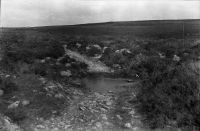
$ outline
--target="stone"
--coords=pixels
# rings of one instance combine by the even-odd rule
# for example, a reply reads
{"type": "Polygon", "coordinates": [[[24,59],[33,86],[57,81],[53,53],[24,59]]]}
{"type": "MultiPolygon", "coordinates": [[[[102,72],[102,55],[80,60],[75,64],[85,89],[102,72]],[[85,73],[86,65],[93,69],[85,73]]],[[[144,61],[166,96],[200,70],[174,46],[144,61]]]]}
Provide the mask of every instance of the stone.
{"type": "Polygon", "coordinates": [[[113,104],[112,103],[111,101],[107,101],[106,104],[107,105],[109,106],[113,104]]]}
{"type": "Polygon", "coordinates": [[[131,128],[131,124],[129,123],[125,123],[124,127],[129,128],[131,128]]]}
{"type": "Polygon", "coordinates": [[[166,56],[164,54],[160,53],[158,53],[159,57],[162,59],[166,58],[166,56]]]}
{"type": "Polygon", "coordinates": [[[72,126],[70,125],[65,125],[64,129],[67,129],[72,126]]]}
{"type": "Polygon", "coordinates": [[[44,59],[49,60],[51,59],[51,57],[47,57],[44,59]]]}
{"type": "Polygon", "coordinates": [[[66,63],[65,66],[66,67],[71,67],[71,64],[70,63],[66,63]]]}
{"type": "Polygon", "coordinates": [[[102,129],[102,124],[99,122],[98,122],[95,124],[97,128],[102,129]]]}
{"type": "Polygon", "coordinates": [[[54,131],[59,131],[59,129],[57,127],[52,130],[54,131]]]}
{"type": "Polygon", "coordinates": [[[81,44],[80,43],[76,43],[76,45],[79,49],[81,46],[81,44]]]}
{"type": "Polygon", "coordinates": [[[4,93],[4,91],[0,89],[0,98],[4,93]]]}
{"type": "Polygon", "coordinates": [[[180,57],[176,55],[175,56],[174,54],[173,61],[175,61],[179,62],[180,61],[180,57]]]}
{"type": "Polygon", "coordinates": [[[42,125],[38,125],[35,127],[42,129],[44,129],[46,127],[42,125]]]}
{"type": "Polygon", "coordinates": [[[120,120],[122,120],[122,117],[120,115],[116,115],[116,117],[120,120]]]}
{"type": "Polygon", "coordinates": [[[24,100],[20,103],[24,106],[26,106],[30,104],[30,101],[28,100],[24,100]]]}
{"type": "Polygon", "coordinates": [[[107,120],[108,119],[106,115],[107,114],[102,114],[102,118],[103,120],[107,120]]]}
{"type": "Polygon", "coordinates": [[[39,61],[41,62],[39,63],[45,63],[46,62],[45,59],[43,59],[39,61]]]}
{"type": "Polygon", "coordinates": [[[61,71],[60,74],[61,76],[65,76],[69,77],[73,75],[72,74],[70,70],[66,70],[68,71],[61,71]]]}
{"type": "Polygon", "coordinates": [[[18,107],[20,102],[21,101],[17,101],[13,103],[8,106],[8,109],[14,109],[18,107]]]}
{"type": "Polygon", "coordinates": [[[6,75],[5,78],[11,77],[10,76],[10,75],[6,75]]]}
{"type": "Polygon", "coordinates": [[[132,130],[135,131],[139,131],[139,128],[137,127],[133,127],[132,130]]]}
{"type": "Polygon", "coordinates": [[[58,98],[60,99],[65,97],[60,93],[56,94],[54,94],[56,95],[53,97],[58,98]]]}
{"type": "Polygon", "coordinates": [[[134,115],[135,113],[135,111],[133,110],[129,112],[130,115],[134,115]]]}

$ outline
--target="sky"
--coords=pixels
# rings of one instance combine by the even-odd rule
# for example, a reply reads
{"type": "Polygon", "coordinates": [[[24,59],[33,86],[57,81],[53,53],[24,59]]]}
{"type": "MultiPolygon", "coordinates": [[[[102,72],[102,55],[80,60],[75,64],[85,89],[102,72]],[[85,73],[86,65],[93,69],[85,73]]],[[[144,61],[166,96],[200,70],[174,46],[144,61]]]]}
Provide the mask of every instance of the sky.
{"type": "Polygon", "coordinates": [[[62,25],[68,25],[88,23],[93,23],[115,21],[125,21],[148,20],[152,20],[175,19],[200,19],[200,1],[196,0],[160,0],[1,0],[1,26],[6,27],[28,27],[39,26],[62,25]]]}

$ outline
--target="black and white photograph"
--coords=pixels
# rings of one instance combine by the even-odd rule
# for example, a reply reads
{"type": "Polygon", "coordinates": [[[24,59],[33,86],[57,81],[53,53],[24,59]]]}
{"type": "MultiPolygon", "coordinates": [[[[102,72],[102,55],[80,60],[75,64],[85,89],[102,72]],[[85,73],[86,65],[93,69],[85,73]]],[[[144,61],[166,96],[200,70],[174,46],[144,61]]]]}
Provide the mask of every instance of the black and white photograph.
{"type": "Polygon", "coordinates": [[[200,131],[200,0],[0,0],[0,131],[200,131]]]}

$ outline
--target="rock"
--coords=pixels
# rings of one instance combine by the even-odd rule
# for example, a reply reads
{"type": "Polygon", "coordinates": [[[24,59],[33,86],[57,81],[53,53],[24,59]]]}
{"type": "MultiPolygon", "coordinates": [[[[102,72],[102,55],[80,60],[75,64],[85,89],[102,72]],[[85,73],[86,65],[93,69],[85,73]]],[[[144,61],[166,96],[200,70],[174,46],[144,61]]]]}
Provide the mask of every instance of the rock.
{"type": "Polygon", "coordinates": [[[44,59],[49,60],[51,59],[51,57],[47,57],[44,59]]]}
{"type": "Polygon", "coordinates": [[[129,112],[130,115],[134,115],[135,113],[135,111],[133,110],[129,112]]]}
{"type": "Polygon", "coordinates": [[[179,62],[180,61],[180,57],[176,55],[175,56],[174,54],[173,61],[175,61],[179,62]]]}
{"type": "Polygon", "coordinates": [[[104,112],[108,111],[104,108],[101,108],[99,109],[103,112],[104,112]]]}
{"type": "Polygon", "coordinates": [[[72,126],[70,125],[65,125],[64,129],[67,129],[72,126]]]}
{"type": "Polygon", "coordinates": [[[10,76],[10,75],[6,75],[5,78],[11,77],[10,76]]]}
{"type": "Polygon", "coordinates": [[[139,131],[139,128],[137,127],[133,127],[132,130],[135,131],[139,131]]]}
{"type": "Polygon", "coordinates": [[[42,125],[38,125],[35,127],[42,129],[44,129],[46,127],[42,125]]]}
{"type": "Polygon", "coordinates": [[[120,52],[121,53],[124,55],[129,54],[131,54],[131,51],[125,48],[123,49],[121,49],[120,52]]]}
{"type": "Polygon", "coordinates": [[[0,115],[0,131],[23,131],[19,126],[11,122],[11,121],[8,117],[4,116],[1,114],[0,115]]]}
{"type": "Polygon", "coordinates": [[[122,117],[120,115],[116,115],[116,117],[120,120],[122,120],[122,117]]]}
{"type": "Polygon", "coordinates": [[[166,58],[166,56],[164,54],[160,53],[158,53],[159,57],[162,59],[166,58]]]}
{"type": "Polygon", "coordinates": [[[17,101],[13,103],[8,106],[8,109],[14,109],[18,107],[20,102],[21,101],[17,101]]]}
{"type": "Polygon", "coordinates": [[[30,101],[28,100],[24,100],[20,103],[24,106],[26,106],[30,104],[30,101]]]}
{"type": "Polygon", "coordinates": [[[79,49],[81,46],[81,44],[80,43],[76,43],[76,45],[79,49]]]}
{"type": "Polygon", "coordinates": [[[46,83],[46,82],[45,78],[42,77],[38,79],[44,84],[46,83]]]}
{"type": "Polygon", "coordinates": [[[71,67],[71,64],[70,63],[66,63],[65,66],[66,67],[71,67]]]}
{"type": "Polygon", "coordinates": [[[113,104],[112,103],[111,101],[107,101],[106,104],[107,105],[109,106],[113,104]]]}
{"type": "Polygon", "coordinates": [[[103,120],[107,120],[108,119],[106,115],[107,114],[102,114],[102,118],[103,120]]]}
{"type": "Polygon", "coordinates": [[[131,128],[131,124],[129,123],[125,123],[124,127],[129,128],[131,128]]]}
{"type": "Polygon", "coordinates": [[[52,130],[53,131],[59,131],[59,129],[57,127],[52,130]]]}
{"type": "Polygon", "coordinates": [[[120,50],[116,50],[115,53],[120,53],[120,50]]]}
{"type": "Polygon", "coordinates": [[[61,71],[60,74],[61,76],[65,76],[70,77],[72,75],[70,70],[66,70],[68,71],[61,71]]]}
{"type": "Polygon", "coordinates": [[[57,62],[56,61],[56,65],[61,65],[61,63],[57,62]]]}
{"type": "Polygon", "coordinates": [[[0,98],[4,93],[4,91],[0,89],[0,98]]]}
{"type": "Polygon", "coordinates": [[[99,122],[98,122],[95,124],[97,128],[102,129],[102,124],[99,122]]]}
{"type": "Polygon", "coordinates": [[[121,69],[121,66],[118,64],[113,64],[113,68],[120,69],[121,69]]]}
{"type": "Polygon", "coordinates": [[[45,59],[43,59],[39,61],[41,62],[39,63],[45,63],[46,62],[45,59]]]}
{"type": "Polygon", "coordinates": [[[85,110],[85,107],[84,106],[80,106],[79,109],[83,111],[85,110]]]}
{"type": "Polygon", "coordinates": [[[60,93],[56,94],[54,94],[56,95],[53,97],[58,98],[60,99],[65,97],[60,93]]]}

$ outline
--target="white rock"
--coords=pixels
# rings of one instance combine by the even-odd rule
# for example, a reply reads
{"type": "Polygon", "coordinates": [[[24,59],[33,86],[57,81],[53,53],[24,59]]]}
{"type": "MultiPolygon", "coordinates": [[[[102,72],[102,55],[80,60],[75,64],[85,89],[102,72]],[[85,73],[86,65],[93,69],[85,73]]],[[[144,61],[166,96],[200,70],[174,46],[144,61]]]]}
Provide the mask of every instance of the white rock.
{"type": "Polygon", "coordinates": [[[72,75],[70,70],[66,70],[68,71],[62,71],[60,72],[61,76],[65,76],[70,77],[72,75]]]}
{"type": "Polygon", "coordinates": [[[98,122],[94,125],[97,125],[95,126],[101,129],[102,128],[102,124],[99,122],[98,122]]]}
{"type": "Polygon", "coordinates": [[[42,129],[44,129],[46,127],[42,125],[38,125],[35,127],[42,129]]]}
{"type": "Polygon", "coordinates": [[[11,76],[9,75],[4,76],[7,78],[11,76]]]}
{"type": "Polygon", "coordinates": [[[95,47],[101,50],[101,47],[100,46],[96,44],[97,45],[92,45],[95,47]]]}
{"type": "Polygon", "coordinates": [[[116,50],[115,53],[120,53],[120,50],[116,50]]]}
{"type": "Polygon", "coordinates": [[[113,104],[112,103],[111,101],[107,101],[106,104],[107,105],[109,106],[113,104]]]}
{"type": "Polygon", "coordinates": [[[77,43],[76,44],[76,45],[79,49],[81,46],[81,44],[77,43]]]}
{"type": "Polygon", "coordinates": [[[57,127],[52,130],[54,131],[59,131],[59,129],[57,127]]]}
{"type": "Polygon", "coordinates": [[[134,115],[135,113],[135,111],[133,110],[129,112],[130,115],[134,115]]]}
{"type": "Polygon", "coordinates": [[[49,60],[51,59],[51,57],[47,57],[44,59],[49,60]]]}
{"type": "Polygon", "coordinates": [[[102,114],[102,118],[103,120],[107,120],[108,119],[106,115],[107,114],[102,114]]]}
{"type": "Polygon", "coordinates": [[[45,59],[41,59],[43,60],[40,60],[40,63],[45,63],[45,59]]]}
{"type": "Polygon", "coordinates": [[[178,61],[176,62],[180,61],[180,57],[176,55],[174,55],[173,60],[174,61],[178,61]]]}
{"type": "Polygon", "coordinates": [[[158,53],[159,57],[162,59],[166,57],[166,56],[161,53],[158,53]]]}
{"type": "Polygon", "coordinates": [[[60,93],[56,94],[55,93],[55,98],[60,98],[58,99],[63,98],[65,97],[60,93]]]}
{"type": "Polygon", "coordinates": [[[137,127],[133,127],[132,130],[135,131],[139,131],[139,128],[137,127]]]}
{"type": "Polygon", "coordinates": [[[131,124],[130,123],[126,123],[124,126],[127,128],[131,128],[131,124]]]}
{"type": "Polygon", "coordinates": [[[116,117],[120,120],[122,120],[122,117],[120,115],[116,115],[116,117]]]}
{"type": "Polygon", "coordinates": [[[4,91],[0,89],[0,95],[1,97],[4,93],[4,91]]]}
{"type": "Polygon", "coordinates": [[[17,101],[13,103],[8,106],[8,109],[13,109],[18,107],[20,102],[21,101],[17,101]]]}
{"type": "Polygon", "coordinates": [[[30,101],[28,100],[24,100],[21,102],[23,106],[26,106],[30,104],[30,101]]]}

